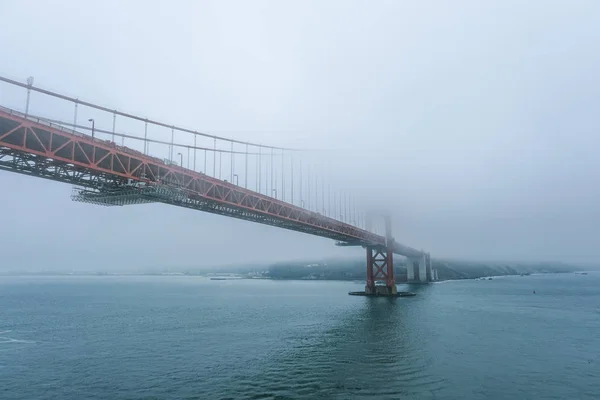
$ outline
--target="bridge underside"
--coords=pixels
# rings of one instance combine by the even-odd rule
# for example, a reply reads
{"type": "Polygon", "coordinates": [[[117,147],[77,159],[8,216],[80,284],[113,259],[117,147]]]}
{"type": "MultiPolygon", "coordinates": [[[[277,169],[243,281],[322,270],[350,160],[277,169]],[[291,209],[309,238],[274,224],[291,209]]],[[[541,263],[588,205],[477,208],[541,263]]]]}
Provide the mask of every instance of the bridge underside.
{"type": "MultiPolygon", "coordinates": [[[[81,202],[105,206],[119,206],[150,203],[163,203],[226,216],[283,228],[336,240],[342,243],[347,243],[347,236],[334,232],[329,232],[318,228],[283,220],[274,216],[255,211],[235,207],[194,195],[188,191],[174,186],[141,182],[130,183],[126,180],[107,174],[102,174],[97,171],[72,165],[62,162],[7,148],[0,147],[0,169],[71,184],[81,187],[73,189],[72,199],[81,202]]],[[[354,240],[352,244],[365,245],[354,240]]]]}
{"type": "Polygon", "coordinates": [[[121,205],[160,202],[288,229],[335,240],[342,243],[365,245],[382,243],[385,239],[379,235],[279,200],[203,174],[177,166],[166,164],[161,160],[109,141],[100,140],[36,117],[28,117],[13,110],[0,108],[0,169],[72,184],[87,189],[73,193],[74,200],[103,205],[121,205]]]}

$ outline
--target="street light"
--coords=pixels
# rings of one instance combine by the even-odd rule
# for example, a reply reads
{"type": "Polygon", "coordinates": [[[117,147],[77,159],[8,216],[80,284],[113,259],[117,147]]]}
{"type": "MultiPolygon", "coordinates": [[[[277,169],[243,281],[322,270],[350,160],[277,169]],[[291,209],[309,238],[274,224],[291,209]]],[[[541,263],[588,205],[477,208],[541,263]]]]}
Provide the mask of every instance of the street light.
{"type": "Polygon", "coordinates": [[[95,122],[93,118],[91,118],[87,120],[92,123],[92,129],[91,131],[92,141],[94,141],[95,127],[95,122]]]}
{"type": "Polygon", "coordinates": [[[277,198],[277,189],[272,189],[272,191],[274,194],[273,198],[274,197],[276,200],[277,198]]]}
{"type": "Polygon", "coordinates": [[[34,79],[31,75],[27,80],[27,97],[26,104],[25,115],[27,118],[28,114],[30,99],[31,87],[32,87],[34,80],[34,79]]]}
{"type": "Polygon", "coordinates": [[[183,169],[183,154],[180,152],[176,153],[180,156],[180,165],[183,169]]]}
{"type": "Polygon", "coordinates": [[[239,187],[238,181],[239,183],[239,178],[238,174],[234,174],[233,176],[235,180],[235,185],[238,185],[239,187]]]}
{"type": "Polygon", "coordinates": [[[301,200],[301,207],[304,208],[305,208],[305,204],[304,200],[301,200]]]}

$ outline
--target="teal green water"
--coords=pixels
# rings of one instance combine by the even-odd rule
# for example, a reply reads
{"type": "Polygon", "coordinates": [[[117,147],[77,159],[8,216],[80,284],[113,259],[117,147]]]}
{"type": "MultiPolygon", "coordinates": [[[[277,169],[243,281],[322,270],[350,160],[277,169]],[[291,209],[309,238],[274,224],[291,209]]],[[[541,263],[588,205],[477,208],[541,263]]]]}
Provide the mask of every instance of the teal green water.
{"type": "Polygon", "coordinates": [[[406,288],[418,292],[417,297],[393,299],[348,296],[346,292],[362,288],[358,283],[247,280],[215,281],[192,277],[2,277],[0,281],[0,399],[449,399],[600,399],[600,275],[563,274],[538,276],[497,278],[491,281],[461,281],[406,288]]]}

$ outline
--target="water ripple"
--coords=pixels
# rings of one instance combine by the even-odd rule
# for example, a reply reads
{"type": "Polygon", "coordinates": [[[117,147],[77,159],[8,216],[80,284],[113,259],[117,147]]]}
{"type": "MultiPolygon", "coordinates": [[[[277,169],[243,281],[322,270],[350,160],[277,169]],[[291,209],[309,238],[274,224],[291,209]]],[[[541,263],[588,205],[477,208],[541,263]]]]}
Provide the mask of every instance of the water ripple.
{"type": "Polygon", "coordinates": [[[78,279],[58,278],[12,285],[8,280],[0,283],[2,296],[0,342],[0,398],[4,399],[149,399],[404,399],[566,398],[591,399],[600,389],[597,351],[600,347],[598,311],[600,282],[573,285],[560,281],[535,282],[539,293],[559,293],[555,296],[531,296],[527,277],[486,282],[485,289],[476,282],[458,282],[420,287],[418,297],[403,299],[371,299],[346,296],[347,282],[228,282],[226,292],[213,281],[122,277],[113,279],[78,279]],[[583,302],[576,296],[559,296],[577,290],[589,293],[583,302]]]}

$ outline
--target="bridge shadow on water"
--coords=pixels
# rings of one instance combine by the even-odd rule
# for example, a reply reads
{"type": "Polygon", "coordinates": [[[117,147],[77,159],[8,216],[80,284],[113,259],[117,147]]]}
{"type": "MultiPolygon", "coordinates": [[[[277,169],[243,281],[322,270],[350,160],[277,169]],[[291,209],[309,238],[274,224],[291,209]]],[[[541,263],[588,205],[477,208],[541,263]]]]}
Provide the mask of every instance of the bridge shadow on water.
{"type": "Polygon", "coordinates": [[[379,399],[418,398],[435,398],[434,391],[440,387],[441,379],[427,375],[426,370],[432,362],[429,351],[422,351],[431,335],[419,322],[424,302],[419,301],[419,293],[427,294],[430,285],[403,285],[402,291],[410,290],[417,293],[417,297],[401,298],[387,298],[351,297],[348,301],[356,301],[356,306],[340,315],[330,327],[316,330],[310,335],[292,337],[287,349],[262,363],[251,376],[239,376],[236,385],[240,390],[239,397],[259,399],[296,399],[300,398],[323,399],[375,398],[379,399]]]}

